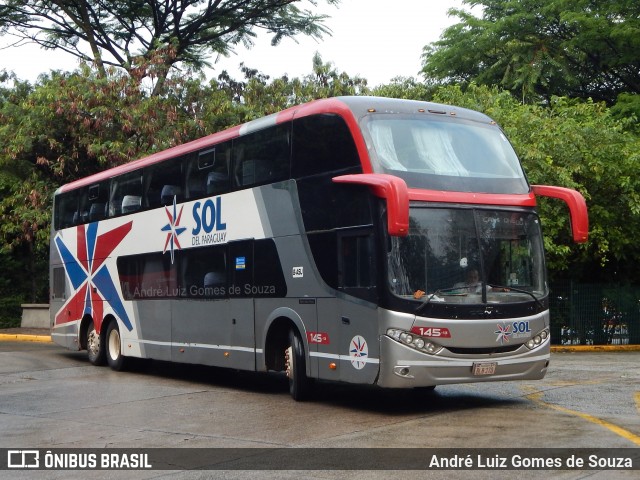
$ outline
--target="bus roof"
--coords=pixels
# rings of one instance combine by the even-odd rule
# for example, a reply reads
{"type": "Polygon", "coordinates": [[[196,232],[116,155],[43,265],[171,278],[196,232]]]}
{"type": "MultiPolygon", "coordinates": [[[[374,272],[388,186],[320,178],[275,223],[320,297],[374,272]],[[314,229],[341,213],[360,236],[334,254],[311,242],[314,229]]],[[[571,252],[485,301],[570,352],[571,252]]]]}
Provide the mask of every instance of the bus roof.
{"type": "Polygon", "coordinates": [[[170,148],[71,182],[60,187],[56,194],[93,184],[173,158],[188,154],[249,133],[297,118],[324,113],[334,113],[342,116],[352,127],[357,125],[357,119],[371,113],[427,113],[450,116],[485,123],[493,122],[489,117],[479,112],[454,106],[421,101],[365,96],[344,96],[332,98],[316,100],[281,111],[201,138],[193,141],[170,148]]]}

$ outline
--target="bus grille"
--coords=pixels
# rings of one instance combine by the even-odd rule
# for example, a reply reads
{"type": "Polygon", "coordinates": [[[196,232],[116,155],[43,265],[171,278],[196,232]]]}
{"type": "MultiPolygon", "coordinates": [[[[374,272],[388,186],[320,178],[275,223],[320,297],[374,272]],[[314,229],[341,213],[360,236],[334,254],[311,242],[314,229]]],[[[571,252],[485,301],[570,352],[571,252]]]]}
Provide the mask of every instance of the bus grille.
{"type": "Polygon", "coordinates": [[[522,346],[520,345],[511,345],[507,346],[500,346],[484,348],[470,348],[450,347],[446,347],[449,351],[456,354],[467,355],[484,355],[504,353],[514,352],[522,346]]]}

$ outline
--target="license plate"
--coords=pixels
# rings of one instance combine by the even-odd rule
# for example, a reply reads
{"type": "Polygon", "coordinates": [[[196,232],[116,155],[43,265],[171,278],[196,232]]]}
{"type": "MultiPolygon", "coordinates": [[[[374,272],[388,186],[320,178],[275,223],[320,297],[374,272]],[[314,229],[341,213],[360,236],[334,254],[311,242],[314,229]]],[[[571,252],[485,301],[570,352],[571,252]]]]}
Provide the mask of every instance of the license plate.
{"type": "Polygon", "coordinates": [[[495,374],[497,363],[473,363],[473,375],[475,376],[490,375],[495,374]]]}

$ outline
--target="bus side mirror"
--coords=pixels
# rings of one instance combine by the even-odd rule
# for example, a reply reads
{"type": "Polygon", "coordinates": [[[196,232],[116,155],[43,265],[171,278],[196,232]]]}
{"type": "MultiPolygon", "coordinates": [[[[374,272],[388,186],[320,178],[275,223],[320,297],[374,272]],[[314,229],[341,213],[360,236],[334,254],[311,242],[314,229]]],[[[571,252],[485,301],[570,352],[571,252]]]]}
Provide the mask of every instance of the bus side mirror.
{"type": "Polygon", "coordinates": [[[402,237],[408,235],[409,223],[409,200],[408,187],[403,179],[387,174],[351,174],[335,177],[331,180],[336,183],[346,183],[363,185],[367,185],[375,196],[385,199],[387,204],[388,235],[402,237]]]}
{"type": "Polygon", "coordinates": [[[570,212],[572,233],[574,242],[579,243],[585,243],[588,239],[588,233],[589,223],[586,202],[583,196],[576,190],[561,187],[541,185],[532,185],[533,193],[537,195],[560,199],[564,201],[568,206],[570,212]]]}

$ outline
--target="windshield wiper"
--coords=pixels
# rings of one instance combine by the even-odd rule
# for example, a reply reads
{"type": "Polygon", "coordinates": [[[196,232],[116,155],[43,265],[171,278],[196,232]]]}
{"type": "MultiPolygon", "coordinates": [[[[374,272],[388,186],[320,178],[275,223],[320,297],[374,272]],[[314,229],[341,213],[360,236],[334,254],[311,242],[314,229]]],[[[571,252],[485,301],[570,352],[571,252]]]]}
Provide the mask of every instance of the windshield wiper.
{"type": "Polygon", "coordinates": [[[420,305],[416,309],[414,313],[417,314],[421,312],[428,305],[429,305],[431,300],[435,297],[439,295],[456,295],[454,296],[462,295],[466,295],[466,293],[453,293],[457,290],[461,290],[461,287],[451,287],[449,288],[441,289],[437,289],[435,292],[428,296],[428,298],[420,305]]]}
{"type": "Polygon", "coordinates": [[[544,307],[536,295],[529,291],[511,286],[507,286],[491,284],[486,285],[494,289],[499,289],[505,292],[512,291],[525,294],[531,296],[539,307],[540,311],[544,310],[544,307]]]}
{"type": "MultiPolygon", "coordinates": [[[[433,293],[420,305],[416,309],[414,313],[417,315],[425,309],[430,303],[433,298],[439,295],[447,296],[446,295],[452,296],[467,295],[467,293],[457,293],[455,291],[465,287],[449,287],[451,288],[439,289],[433,293]]],[[[501,290],[505,292],[512,291],[528,295],[533,298],[540,311],[544,311],[544,307],[538,298],[531,292],[523,289],[494,284],[486,284],[486,286],[497,290],[501,290]]]]}

